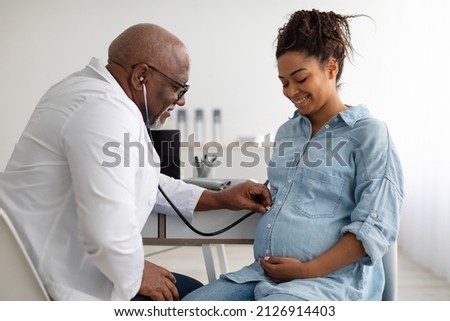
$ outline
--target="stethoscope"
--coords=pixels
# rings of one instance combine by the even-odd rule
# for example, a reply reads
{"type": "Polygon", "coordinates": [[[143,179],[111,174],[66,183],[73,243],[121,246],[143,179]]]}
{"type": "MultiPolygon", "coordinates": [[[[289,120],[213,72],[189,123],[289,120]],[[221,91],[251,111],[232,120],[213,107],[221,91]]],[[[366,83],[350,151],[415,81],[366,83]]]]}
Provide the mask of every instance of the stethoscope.
{"type": "MultiPolygon", "coordinates": [[[[207,237],[214,236],[221,234],[229,230],[243,221],[257,212],[254,211],[249,212],[234,222],[223,228],[219,230],[212,232],[204,232],[197,229],[190,223],[177,207],[167,195],[158,183],[158,188],[160,192],[176,213],[188,228],[192,230],[196,234],[207,237]]],[[[145,122],[150,139],[153,145],[153,138],[151,134],[151,128],[150,124],[149,111],[147,101],[147,94],[146,87],[144,82],[144,78],[142,75],[139,79],[143,87],[144,99],[146,118],[146,122],[145,122]]],[[[267,186],[269,182],[268,179],[263,185],[267,186]]]]}

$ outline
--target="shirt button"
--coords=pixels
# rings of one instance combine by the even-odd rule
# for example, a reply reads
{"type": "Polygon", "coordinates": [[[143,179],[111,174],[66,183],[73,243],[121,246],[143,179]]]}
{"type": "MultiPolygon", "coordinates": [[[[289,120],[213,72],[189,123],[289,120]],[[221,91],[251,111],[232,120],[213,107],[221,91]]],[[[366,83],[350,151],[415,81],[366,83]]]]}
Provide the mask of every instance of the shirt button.
{"type": "Polygon", "coordinates": [[[271,224],[267,224],[267,228],[271,229],[269,228],[271,228],[271,224]]]}
{"type": "Polygon", "coordinates": [[[292,179],[289,179],[288,181],[289,185],[292,181],[292,179]]]}
{"type": "Polygon", "coordinates": [[[329,123],[328,125],[327,123],[324,127],[327,129],[330,127],[329,123]]]}
{"type": "Polygon", "coordinates": [[[267,249],[265,250],[266,254],[269,254],[270,253],[269,249],[267,249]]]}
{"type": "Polygon", "coordinates": [[[277,204],[280,205],[282,204],[282,201],[278,201],[277,204]]]}
{"type": "Polygon", "coordinates": [[[376,219],[378,216],[376,213],[372,212],[370,215],[371,218],[376,219]]]}

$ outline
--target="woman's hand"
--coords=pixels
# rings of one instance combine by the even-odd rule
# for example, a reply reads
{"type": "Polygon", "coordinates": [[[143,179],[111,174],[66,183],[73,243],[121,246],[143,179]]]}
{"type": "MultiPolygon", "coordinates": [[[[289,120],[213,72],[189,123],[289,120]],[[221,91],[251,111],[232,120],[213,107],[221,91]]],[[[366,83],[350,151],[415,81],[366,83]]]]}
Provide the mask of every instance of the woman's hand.
{"type": "Polygon", "coordinates": [[[279,283],[290,281],[296,279],[300,279],[313,277],[309,268],[308,263],[304,263],[295,258],[279,257],[264,257],[266,258],[261,258],[259,262],[262,267],[266,273],[274,282],[279,283]]]}
{"type": "Polygon", "coordinates": [[[290,281],[294,279],[321,277],[359,260],[367,255],[361,242],[357,239],[355,235],[351,233],[346,233],[336,244],[323,254],[307,262],[302,262],[294,258],[280,257],[268,257],[260,259],[260,264],[272,280],[277,283],[290,281]]]}

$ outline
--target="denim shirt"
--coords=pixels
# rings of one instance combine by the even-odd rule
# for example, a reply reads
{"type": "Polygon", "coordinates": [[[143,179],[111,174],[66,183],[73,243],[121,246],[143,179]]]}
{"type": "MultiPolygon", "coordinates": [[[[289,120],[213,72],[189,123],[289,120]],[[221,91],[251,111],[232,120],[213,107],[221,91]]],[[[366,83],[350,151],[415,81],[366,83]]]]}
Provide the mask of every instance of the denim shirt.
{"type": "Polygon", "coordinates": [[[347,108],[328,121],[315,135],[311,137],[311,124],[308,118],[295,113],[293,118],[282,125],[276,134],[274,151],[267,171],[274,203],[270,211],[262,216],[257,226],[254,244],[254,263],[236,272],[228,273],[226,277],[236,282],[260,281],[256,293],[257,297],[272,293],[288,293],[305,300],[380,300],[384,286],[384,274],[381,259],[398,235],[400,211],[403,199],[403,176],[399,159],[385,124],[371,116],[364,105],[347,108]],[[346,232],[353,233],[362,243],[367,254],[365,258],[320,278],[298,279],[288,282],[276,284],[267,277],[258,263],[258,259],[269,256],[294,257],[305,263],[324,253],[339,241],[346,232]]]}

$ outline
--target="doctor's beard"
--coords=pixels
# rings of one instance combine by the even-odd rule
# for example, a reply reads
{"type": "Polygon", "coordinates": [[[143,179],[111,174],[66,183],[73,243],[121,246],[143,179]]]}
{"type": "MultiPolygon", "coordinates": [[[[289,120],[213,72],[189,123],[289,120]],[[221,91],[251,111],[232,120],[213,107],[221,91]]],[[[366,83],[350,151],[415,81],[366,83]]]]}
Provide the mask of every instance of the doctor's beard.
{"type": "Polygon", "coordinates": [[[171,105],[164,110],[154,123],[150,126],[152,130],[157,130],[162,128],[167,118],[170,117],[170,111],[172,111],[175,107],[175,105],[171,105]]]}

